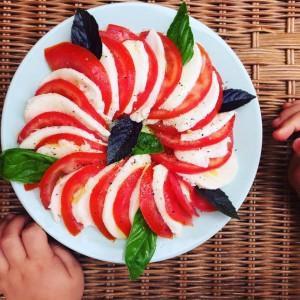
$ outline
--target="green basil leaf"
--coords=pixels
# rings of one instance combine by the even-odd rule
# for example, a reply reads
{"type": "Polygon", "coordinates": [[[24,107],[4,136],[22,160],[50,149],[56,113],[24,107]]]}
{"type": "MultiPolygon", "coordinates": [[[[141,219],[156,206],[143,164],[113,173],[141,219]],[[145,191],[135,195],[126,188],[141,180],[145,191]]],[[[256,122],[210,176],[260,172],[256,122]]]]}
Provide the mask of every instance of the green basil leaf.
{"type": "Polygon", "coordinates": [[[35,183],[39,182],[44,173],[56,160],[56,158],[34,152],[33,150],[17,148],[5,150],[0,156],[0,176],[7,180],[11,181],[15,181],[23,183],[35,183]]]}
{"type": "Polygon", "coordinates": [[[131,280],[137,279],[144,271],[144,270],[150,261],[155,251],[156,247],[156,242],[157,238],[156,234],[151,231],[144,219],[140,210],[135,214],[133,225],[129,236],[126,244],[125,255],[125,260],[130,276],[131,280]]]}
{"type": "Polygon", "coordinates": [[[137,143],[133,149],[132,152],[133,155],[142,154],[157,153],[165,151],[162,145],[155,135],[148,133],[144,132],[140,132],[139,136],[138,137],[137,143]]]}
{"type": "Polygon", "coordinates": [[[193,52],[194,43],[194,39],[192,31],[189,22],[189,18],[186,4],[187,3],[183,2],[180,7],[176,15],[167,32],[167,36],[174,42],[180,51],[182,58],[183,64],[186,64],[192,58],[194,51],[193,52]]]}

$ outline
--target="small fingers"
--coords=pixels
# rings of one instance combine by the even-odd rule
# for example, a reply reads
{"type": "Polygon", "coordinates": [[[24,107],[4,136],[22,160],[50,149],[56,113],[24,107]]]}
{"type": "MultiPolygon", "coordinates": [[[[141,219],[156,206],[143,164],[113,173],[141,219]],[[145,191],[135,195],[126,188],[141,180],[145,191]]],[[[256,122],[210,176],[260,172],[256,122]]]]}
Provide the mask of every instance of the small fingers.
{"type": "Polygon", "coordinates": [[[50,258],[48,257],[53,257],[54,254],[48,242],[48,238],[47,235],[40,226],[33,222],[32,222],[25,227],[22,233],[22,240],[27,254],[30,260],[31,259],[40,259],[42,260],[50,258]]]}
{"type": "Polygon", "coordinates": [[[284,110],[281,112],[279,117],[275,119],[274,118],[273,125],[276,129],[277,128],[292,116],[296,113],[299,112],[300,112],[300,102],[299,104],[295,104],[288,106],[286,106],[284,110]]]}
{"type": "Polygon", "coordinates": [[[276,140],[283,141],[287,140],[293,133],[299,131],[300,129],[300,111],[293,115],[288,119],[281,124],[280,128],[279,128],[273,132],[273,136],[276,140]]]}
{"type": "Polygon", "coordinates": [[[296,155],[300,157],[300,138],[298,138],[293,142],[293,146],[292,146],[294,151],[296,155]]]}

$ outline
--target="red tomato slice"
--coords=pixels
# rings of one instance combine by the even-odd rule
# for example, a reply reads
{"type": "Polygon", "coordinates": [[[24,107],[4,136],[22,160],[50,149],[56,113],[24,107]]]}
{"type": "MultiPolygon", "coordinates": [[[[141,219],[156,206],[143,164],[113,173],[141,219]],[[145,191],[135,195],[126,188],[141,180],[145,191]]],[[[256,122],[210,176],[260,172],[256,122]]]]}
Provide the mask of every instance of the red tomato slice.
{"type": "Polygon", "coordinates": [[[84,74],[93,81],[100,88],[105,106],[104,114],[106,114],[111,104],[112,93],[109,79],[107,74],[103,66],[96,56],[86,49],[77,45],[73,44],[69,42],[63,42],[45,49],[45,57],[48,63],[52,70],[55,70],[63,68],[71,68],[76,70],[84,74]]]}
{"type": "Polygon", "coordinates": [[[122,166],[123,166],[124,162],[119,162],[121,163],[116,164],[113,168],[102,177],[94,188],[91,194],[90,201],[90,210],[92,218],[95,224],[101,233],[107,238],[111,240],[116,239],[110,234],[105,225],[102,218],[102,214],[106,195],[108,189],[111,183],[119,171],[122,166]]]}
{"type": "Polygon", "coordinates": [[[129,217],[130,198],[139,178],[141,177],[144,168],[139,168],[129,175],[124,181],[119,189],[114,203],[113,210],[114,218],[117,225],[122,232],[128,237],[131,229],[131,223],[129,217]]]}
{"type": "Polygon", "coordinates": [[[95,109],[91,104],[82,91],[72,83],[62,79],[55,79],[45,83],[36,91],[36,95],[39,95],[49,93],[56,93],[61,95],[69,99],[79,106],[83,110],[88,113],[96,120],[106,128],[107,128],[107,124],[105,120],[99,115],[95,109]]]}
{"type": "Polygon", "coordinates": [[[225,163],[227,162],[231,155],[233,147],[233,140],[230,140],[232,141],[228,143],[228,151],[226,155],[222,157],[218,158],[212,158],[211,157],[210,162],[208,167],[202,167],[189,163],[178,160],[173,154],[160,153],[151,155],[154,161],[163,165],[171,171],[176,173],[191,174],[204,172],[220,167],[225,163]]]}
{"type": "Polygon", "coordinates": [[[27,191],[29,191],[39,187],[39,183],[27,183],[25,184],[24,185],[24,189],[27,191]]]}
{"type": "Polygon", "coordinates": [[[60,159],[50,166],[44,174],[40,182],[40,197],[43,204],[46,209],[49,207],[52,192],[57,181],[62,176],[77,170],[84,166],[89,165],[106,166],[106,153],[95,153],[81,152],[77,152],[67,155],[60,159]]]}
{"type": "Polygon", "coordinates": [[[167,238],[171,238],[173,235],[169,228],[163,220],[156,206],[153,194],[152,184],[153,176],[153,169],[150,165],[146,170],[142,176],[141,180],[140,189],[140,208],[144,218],[146,222],[153,232],[159,236],[167,238]]]}
{"type": "Polygon", "coordinates": [[[191,225],[192,223],[192,216],[183,209],[178,200],[179,200],[169,180],[164,181],[164,194],[166,210],[170,217],[174,220],[184,225],[191,225]]]}
{"type": "Polygon", "coordinates": [[[169,171],[168,174],[167,180],[176,198],[178,203],[188,216],[191,217],[194,215],[197,216],[197,214],[191,202],[190,204],[188,200],[186,197],[183,192],[180,184],[180,180],[177,175],[169,171]]]}
{"type": "Polygon", "coordinates": [[[66,227],[71,234],[75,236],[80,232],[82,228],[82,224],[78,222],[73,214],[72,209],[72,204],[74,200],[74,196],[76,192],[83,188],[89,179],[91,177],[97,174],[103,166],[92,165],[88,165],[83,167],[70,177],[64,186],[61,197],[61,212],[62,218],[66,227]]]}
{"type": "Polygon", "coordinates": [[[106,30],[107,33],[109,37],[117,41],[122,42],[126,40],[135,40],[139,39],[138,35],[137,35],[128,29],[122,26],[117,25],[113,24],[109,24],[106,30]]]}
{"type": "Polygon", "coordinates": [[[155,109],[150,112],[149,119],[161,119],[159,120],[173,118],[185,113],[196,107],[203,99],[207,93],[211,85],[213,68],[209,57],[203,48],[199,45],[204,61],[203,66],[199,77],[196,83],[190,92],[179,106],[174,109],[170,111],[161,109],[155,109]]]}
{"type": "Polygon", "coordinates": [[[37,149],[45,145],[50,144],[57,144],[59,140],[67,140],[72,142],[76,145],[80,146],[86,144],[88,144],[92,149],[100,151],[106,151],[107,147],[104,145],[77,135],[73,134],[65,133],[61,133],[63,134],[55,134],[47,137],[43,139],[37,144],[35,149],[37,149]]]}
{"type": "Polygon", "coordinates": [[[132,96],[135,82],[135,70],[134,63],[131,56],[129,52],[124,45],[120,42],[116,41],[109,37],[107,33],[103,31],[100,32],[103,43],[108,47],[112,54],[114,58],[118,74],[119,98],[119,110],[118,115],[122,114],[130,100],[132,96]]]}
{"type": "Polygon", "coordinates": [[[46,127],[57,126],[73,126],[79,128],[88,132],[92,134],[97,138],[102,139],[102,136],[98,133],[89,129],[79,121],[75,118],[69,115],[59,112],[46,112],[37,116],[28,122],[23,128],[19,134],[18,139],[19,144],[27,137],[36,130],[41,129],[46,127]]]}
{"type": "Polygon", "coordinates": [[[194,141],[182,141],[179,133],[176,134],[172,133],[168,133],[168,131],[161,130],[163,127],[163,125],[154,125],[150,126],[155,132],[155,134],[162,144],[170,148],[177,150],[186,150],[195,149],[214,144],[219,142],[226,137],[230,135],[233,129],[235,119],[234,115],[222,128],[210,135],[199,139],[194,141]]]}
{"type": "Polygon", "coordinates": [[[158,109],[160,105],[162,105],[169,96],[174,89],[178,83],[181,77],[182,69],[182,60],[181,55],[177,47],[171,39],[164,35],[160,34],[163,44],[165,53],[166,61],[166,70],[164,80],[159,94],[156,102],[152,110],[158,109]]]}

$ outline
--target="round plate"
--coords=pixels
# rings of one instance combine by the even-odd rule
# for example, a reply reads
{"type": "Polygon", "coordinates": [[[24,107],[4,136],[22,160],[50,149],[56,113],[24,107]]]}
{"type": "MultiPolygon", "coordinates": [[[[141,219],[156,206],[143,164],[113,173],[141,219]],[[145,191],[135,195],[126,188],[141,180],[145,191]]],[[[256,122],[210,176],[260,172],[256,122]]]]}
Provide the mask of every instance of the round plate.
{"type": "MultiPolygon", "coordinates": [[[[17,147],[16,139],[19,132],[24,125],[23,113],[27,100],[33,96],[40,82],[49,74],[50,70],[44,58],[44,49],[61,41],[70,40],[70,32],[73,18],[69,18],[55,27],[39,40],[26,56],[14,76],[7,94],[4,106],[2,120],[2,149],[17,147]]],[[[26,192],[21,184],[12,183],[14,189],[22,204],[35,221],[39,224],[53,237],[66,246],[82,254],[101,260],[118,263],[124,263],[124,253],[125,241],[121,240],[114,242],[108,241],[95,228],[87,228],[75,238],[69,234],[62,223],[55,223],[49,211],[45,210],[41,204],[37,190],[26,192]]],[[[262,129],[261,116],[258,101],[256,100],[238,110],[234,134],[235,138],[235,146],[239,162],[239,171],[234,181],[224,189],[237,209],[241,206],[249,191],[255,177],[260,158],[262,137],[262,129]]],[[[112,23],[125,26],[137,32],[152,28],[158,31],[166,32],[175,15],[175,10],[156,5],[140,3],[124,3],[120,4],[112,4],[94,8],[88,11],[96,17],[100,28],[105,28],[107,24],[112,23]]],[[[255,95],[255,90],[247,73],[241,62],[231,49],[217,34],[197,20],[191,18],[190,22],[196,41],[200,42],[207,50],[214,64],[224,80],[226,86],[234,88],[241,88],[255,95]]],[[[229,218],[220,213],[203,214],[200,218],[194,220],[194,227],[185,227],[182,236],[172,239],[158,239],[157,248],[152,261],[159,261],[174,257],[195,248],[206,241],[215,234],[228,222],[229,218]]]]}

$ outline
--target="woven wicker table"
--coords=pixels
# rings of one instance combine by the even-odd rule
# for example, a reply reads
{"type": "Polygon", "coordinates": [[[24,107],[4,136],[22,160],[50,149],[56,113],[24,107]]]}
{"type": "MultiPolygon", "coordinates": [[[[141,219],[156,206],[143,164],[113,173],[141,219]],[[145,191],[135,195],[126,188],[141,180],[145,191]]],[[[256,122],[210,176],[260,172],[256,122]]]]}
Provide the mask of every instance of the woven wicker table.
{"type": "MultiPolygon", "coordinates": [[[[224,229],[203,245],[185,255],[159,263],[152,264],[139,281],[129,282],[126,267],[94,260],[79,255],[86,277],[85,299],[125,299],[153,298],[172,299],[243,299],[247,298],[272,299],[300,299],[300,204],[288,188],[286,181],[286,172],[290,152],[287,144],[280,144],[273,141],[271,135],[271,121],[278,112],[284,102],[300,98],[300,1],[296,0],[285,1],[275,0],[198,0],[188,2],[191,15],[205,23],[219,33],[237,53],[245,65],[257,89],[263,116],[264,132],[263,152],[260,167],[251,192],[240,210],[241,221],[231,221],[224,229]]],[[[56,24],[73,14],[76,7],[80,6],[87,8],[108,3],[111,1],[31,0],[0,0],[0,92],[1,108],[10,81],[21,60],[36,41],[56,24]]],[[[8,183],[0,181],[0,212],[1,218],[10,212],[16,213],[24,211],[8,183]]],[[[162,5],[176,8],[180,1],[156,1],[162,5]]]]}

